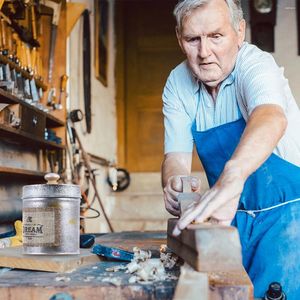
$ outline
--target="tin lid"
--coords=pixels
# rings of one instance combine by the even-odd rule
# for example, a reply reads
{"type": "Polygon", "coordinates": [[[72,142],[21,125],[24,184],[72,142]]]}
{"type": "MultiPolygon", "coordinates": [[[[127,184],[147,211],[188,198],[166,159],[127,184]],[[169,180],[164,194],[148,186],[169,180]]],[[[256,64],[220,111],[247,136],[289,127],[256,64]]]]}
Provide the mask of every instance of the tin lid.
{"type": "Polygon", "coordinates": [[[60,177],[57,173],[47,173],[44,177],[48,184],[43,184],[27,185],[23,187],[22,199],[35,198],[42,198],[40,197],[47,198],[80,198],[81,196],[80,185],[62,184],[57,183],[60,177]]]}

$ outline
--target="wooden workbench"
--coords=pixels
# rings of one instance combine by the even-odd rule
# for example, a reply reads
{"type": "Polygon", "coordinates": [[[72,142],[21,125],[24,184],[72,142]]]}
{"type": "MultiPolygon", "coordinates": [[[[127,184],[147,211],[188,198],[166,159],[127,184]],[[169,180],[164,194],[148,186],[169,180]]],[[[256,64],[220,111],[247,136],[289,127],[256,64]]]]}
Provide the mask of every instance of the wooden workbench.
{"type": "MultiPolygon", "coordinates": [[[[129,284],[128,281],[131,275],[127,274],[123,271],[115,272],[109,272],[105,271],[106,268],[127,263],[122,263],[118,261],[102,261],[88,266],[82,267],[71,273],[55,273],[35,271],[19,270],[16,269],[5,272],[7,269],[0,269],[0,300],[48,300],[54,295],[58,293],[68,293],[75,299],[87,300],[100,299],[112,299],[116,300],[125,299],[172,299],[177,281],[176,279],[166,281],[147,284],[129,284]],[[117,286],[106,282],[102,282],[102,279],[110,276],[120,278],[121,284],[117,286]],[[59,279],[63,281],[56,281],[59,279]]],[[[162,232],[122,232],[97,236],[96,243],[122,248],[131,251],[134,246],[150,250],[157,256],[159,252],[159,248],[161,244],[166,244],[166,234],[162,232]]],[[[179,275],[179,267],[171,273],[179,275]]]]}
{"type": "MultiPolygon", "coordinates": [[[[128,280],[131,275],[126,273],[122,270],[118,272],[107,272],[106,268],[123,264],[117,261],[109,261],[105,260],[82,267],[71,273],[55,273],[12,269],[8,271],[0,268],[0,300],[48,300],[54,295],[58,293],[67,293],[76,300],[111,299],[115,300],[126,299],[172,299],[178,279],[175,278],[163,281],[146,284],[135,283],[129,285],[128,280]],[[101,281],[108,276],[114,277],[118,277],[120,281],[120,285],[115,285],[101,281]]],[[[96,242],[109,246],[119,247],[131,251],[134,245],[146,250],[149,249],[157,256],[159,252],[159,248],[161,244],[166,244],[166,232],[123,232],[102,235],[97,237],[96,242]]],[[[229,288],[234,296],[230,299],[244,300],[238,296],[247,278],[244,279],[233,275],[227,276],[227,282],[221,275],[219,281],[215,274],[213,284],[209,287],[213,291],[214,299],[222,300],[225,288],[229,288]]],[[[180,272],[179,266],[168,273],[178,277],[180,272]]]]}

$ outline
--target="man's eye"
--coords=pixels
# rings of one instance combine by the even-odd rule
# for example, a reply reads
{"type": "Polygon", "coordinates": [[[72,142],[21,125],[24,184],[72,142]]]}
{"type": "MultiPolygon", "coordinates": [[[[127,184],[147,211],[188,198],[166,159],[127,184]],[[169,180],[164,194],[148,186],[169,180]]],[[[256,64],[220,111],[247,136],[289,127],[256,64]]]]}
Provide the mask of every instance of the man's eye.
{"type": "Polygon", "coordinates": [[[189,38],[188,41],[190,43],[195,43],[200,39],[196,37],[194,38],[189,38]]]}
{"type": "Polygon", "coordinates": [[[211,38],[215,39],[219,39],[221,36],[221,34],[215,34],[211,36],[213,37],[211,38]]]}

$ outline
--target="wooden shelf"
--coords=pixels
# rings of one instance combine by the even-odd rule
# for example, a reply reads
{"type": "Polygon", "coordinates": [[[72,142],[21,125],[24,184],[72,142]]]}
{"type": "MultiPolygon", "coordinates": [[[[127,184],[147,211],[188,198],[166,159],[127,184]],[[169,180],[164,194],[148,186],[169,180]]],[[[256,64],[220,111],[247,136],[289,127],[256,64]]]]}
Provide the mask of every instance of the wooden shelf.
{"type": "Polygon", "coordinates": [[[26,169],[14,168],[2,166],[0,166],[0,177],[1,175],[10,176],[17,176],[28,177],[38,179],[43,179],[46,173],[37,171],[28,170],[26,169]]]}
{"type": "Polygon", "coordinates": [[[1,139],[3,138],[7,138],[11,140],[14,143],[25,145],[28,145],[32,147],[45,149],[54,150],[65,149],[64,145],[53,143],[55,142],[48,141],[42,138],[37,137],[29,133],[25,132],[21,130],[10,127],[0,124],[0,135],[1,139]]]}
{"type": "Polygon", "coordinates": [[[20,104],[28,107],[35,111],[42,112],[46,117],[46,127],[49,128],[60,127],[65,126],[65,122],[55,117],[49,113],[45,112],[42,111],[30,104],[22,100],[8,92],[0,88],[0,103],[15,104],[20,104]]]}
{"type": "MultiPolygon", "coordinates": [[[[21,73],[23,78],[26,78],[31,80],[34,76],[29,74],[30,73],[24,70],[19,66],[11,60],[6,56],[0,54],[0,62],[5,64],[9,64],[9,65],[11,69],[15,69],[18,73],[21,73]]],[[[47,89],[47,85],[42,81],[34,77],[36,84],[37,87],[41,87],[43,91],[46,91],[47,89]]]]}

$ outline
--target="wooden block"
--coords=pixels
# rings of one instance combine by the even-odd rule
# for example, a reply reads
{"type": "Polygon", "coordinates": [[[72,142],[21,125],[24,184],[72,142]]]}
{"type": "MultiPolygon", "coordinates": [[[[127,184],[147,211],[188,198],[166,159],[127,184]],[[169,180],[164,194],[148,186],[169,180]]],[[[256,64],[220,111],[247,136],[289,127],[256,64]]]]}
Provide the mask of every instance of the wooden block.
{"type": "Polygon", "coordinates": [[[9,248],[0,249],[0,266],[3,267],[32,270],[36,270],[54,272],[69,272],[74,270],[81,266],[98,262],[102,259],[98,256],[90,252],[90,249],[80,249],[80,255],[26,255],[22,254],[23,247],[11,247],[9,248]]]}
{"type": "Polygon", "coordinates": [[[231,226],[224,226],[212,224],[203,224],[191,225],[186,229],[177,237],[171,236],[178,219],[168,219],[168,234],[167,243],[169,248],[187,262],[198,271],[206,272],[215,271],[229,271],[240,270],[242,267],[242,262],[241,247],[238,232],[236,228],[231,226]]]}
{"type": "Polygon", "coordinates": [[[173,299],[178,300],[186,299],[205,300],[229,300],[233,299],[238,300],[253,300],[253,286],[249,277],[244,269],[232,272],[207,272],[207,273],[195,271],[189,264],[185,263],[180,269],[180,276],[176,287],[175,294],[173,299]]]}
{"type": "Polygon", "coordinates": [[[243,267],[240,271],[222,272],[208,272],[209,284],[210,289],[209,298],[211,300],[232,300],[230,299],[239,300],[253,300],[253,286],[251,280],[246,272],[243,267]]]}
{"type": "Polygon", "coordinates": [[[209,300],[209,290],[208,275],[205,273],[201,273],[196,271],[186,263],[180,268],[180,272],[181,271],[178,283],[177,284],[174,297],[173,299],[176,300],[188,299],[191,300],[209,300]]]}

